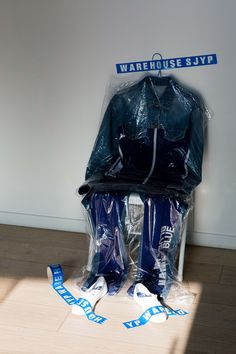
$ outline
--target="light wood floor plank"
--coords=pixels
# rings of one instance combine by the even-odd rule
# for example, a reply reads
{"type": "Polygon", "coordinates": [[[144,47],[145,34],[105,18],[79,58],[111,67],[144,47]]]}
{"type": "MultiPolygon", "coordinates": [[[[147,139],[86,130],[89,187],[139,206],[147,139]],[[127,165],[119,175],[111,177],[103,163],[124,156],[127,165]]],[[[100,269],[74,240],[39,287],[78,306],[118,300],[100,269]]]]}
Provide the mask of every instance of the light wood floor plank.
{"type": "Polygon", "coordinates": [[[189,281],[193,281],[203,283],[218,283],[220,280],[220,278],[222,270],[223,265],[218,265],[199,263],[195,263],[185,262],[184,269],[184,280],[189,281]]]}
{"type": "Polygon", "coordinates": [[[220,282],[220,284],[227,285],[236,286],[236,267],[226,266],[224,266],[222,272],[220,282]]]}
{"type": "Polygon", "coordinates": [[[0,241],[4,241],[7,237],[8,242],[21,243],[25,244],[30,242],[31,245],[35,244],[43,246],[44,245],[53,247],[55,244],[55,239],[57,247],[64,247],[73,249],[75,248],[81,250],[87,250],[89,242],[89,238],[87,235],[79,233],[53,230],[49,230],[33,228],[5,225],[0,224],[0,241]]]}
{"type": "Polygon", "coordinates": [[[189,282],[189,287],[192,292],[198,294],[198,301],[200,301],[204,303],[214,304],[227,305],[234,306],[236,297],[236,286],[218,284],[214,284],[208,283],[200,284],[197,282],[189,282]]]}
{"type": "Polygon", "coordinates": [[[105,297],[96,308],[97,313],[110,319],[104,325],[100,326],[71,314],[70,308],[56,293],[49,284],[46,275],[46,266],[51,263],[62,263],[65,276],[68,280],[65,284],[76,297],[78,293],[72,286],[71,277],[79,275],[81,267],[87,263],[87,256],[88,244],[86,236],[73,233],[0,225],[0,354],[95,354],[141,354],[145,353],[154,354],[236,354],[236,313],[235,298],[236,292],[235,263],[236,251],[198,247],[188,247],[185,266],[184,282],[192,292],[196,293],[195,303],[188,307],[178,306],[186,309],[190,312],[188,316],[182,317],[173,317],[163,324],[159,325],[151,324],[128,331],[122,324],[123,321],[134,319],[140,315],[140,309],[126,293],[127,284],[116,297],[105,297]]]}
{"type": "Polygon", "coordinates": [[[13,241],[9,242],[6,238],[1,241],[0,255],[0,259],[5,258],[16,260],[22,260],[32,262],[36,262],[44,264],[52,264],[56,262],[66,265],[75,267],[84,264],[86,264],[88,251],[82,251],[78,248],[63,247],[59,247],[56,242],[54,246],[36,244],[16,242],[13,241]]]}
{"type": "Polygon", "coordinates": [[[223,257],[224,255],[225,250],[214,248],[206,247],[190,246],[186,246],[186,250],[185,259],[186,262],[195,263],[199,264],[197,263],[216,265],[223,265],[224,263],[225,258],[223,257]]]}
{"type": "Polygon", "coordinates": [[[0,325],[3,326],[21,327],[41,329],[48,330],[52,330],[56,331],[60,326],[66,317],[68,313],[68,309],[65,307],[56,308],[52,306],[44,306],[37,304],[37,305],[29,303],[11,302],[6,300],[0,304],[0,325]]]}
{"type": "MultiPolygon", "coordinates": [[[[78,332],[77,335],[48,332],[41,330],[32,330],[19,328],[14,331],[0,328],[1,330],[1,346],[0,353],[29,354],[61,354],[65,353],[76,354],[85,353],[92,354],[96,353],[101,354],[105,353],[110,354],[130,353],[131,354],[142,354],[147,352],[151,354],[159,353],[162,354],[184,354],[182,350],[176,350],[176,341],[170,344],[170,348],[161,347],[156,339],[153,346],[148,341],[143,345],[134,343],[130,344],[124,341],[114,342],[110,336],[106,338],[99,338],[87,337],[81,336],[78,332]],[[10,340],[14,336],[14,343],[10,340]]],[[[185,354],[192,354],[192,351],[184,353],[185,354]]]]}

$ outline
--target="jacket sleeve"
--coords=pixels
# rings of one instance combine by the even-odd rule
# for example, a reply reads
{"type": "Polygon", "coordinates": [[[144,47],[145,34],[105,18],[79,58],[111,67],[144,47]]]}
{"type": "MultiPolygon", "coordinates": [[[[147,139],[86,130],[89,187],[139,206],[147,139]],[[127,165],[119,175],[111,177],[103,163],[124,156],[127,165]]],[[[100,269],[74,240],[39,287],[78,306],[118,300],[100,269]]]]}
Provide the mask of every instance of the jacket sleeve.
{"type": "Polygon", "coordinates": [[[106,170],[110,164],[114,157],[118,152],[118,131],[117,126],[118,122],[118,118],[116,114],[116,100],[115,95],[111,100],[105,112],[94,146],[87,166],[85,180],[92,178],[98,175],[103,175],[106,170]]]}
{"type": "Polygon", "coordinates": [[[199,102],[194,106],[191,114],[190,121],[190,136],[189,155],[187,163],[188,168],[188,172],[187,181],[188,186],[187,187],[189,193],[201,182],[202,178],[202,166],[204,143],[204,131],[206,119],[205,110],[204,106],[199,102]]]}

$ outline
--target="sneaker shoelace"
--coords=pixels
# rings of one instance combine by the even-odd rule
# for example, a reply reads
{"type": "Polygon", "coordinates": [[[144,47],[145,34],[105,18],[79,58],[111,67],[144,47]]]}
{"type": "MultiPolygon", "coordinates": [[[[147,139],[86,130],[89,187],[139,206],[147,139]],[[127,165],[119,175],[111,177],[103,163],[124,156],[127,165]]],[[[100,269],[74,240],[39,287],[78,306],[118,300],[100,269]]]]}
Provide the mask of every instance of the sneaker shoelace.
{"type": "Polygon", "coordinates": [[[171,307],[167,304],[166,303],[164,299],[165,298],[162,298],[158,293],[157,298],[158,300],[164,308],[164,309],[167,315],[167,317],[169,317],[166,310],[165,309],[168,309],[176,313],[176,311],[171,307]]]}

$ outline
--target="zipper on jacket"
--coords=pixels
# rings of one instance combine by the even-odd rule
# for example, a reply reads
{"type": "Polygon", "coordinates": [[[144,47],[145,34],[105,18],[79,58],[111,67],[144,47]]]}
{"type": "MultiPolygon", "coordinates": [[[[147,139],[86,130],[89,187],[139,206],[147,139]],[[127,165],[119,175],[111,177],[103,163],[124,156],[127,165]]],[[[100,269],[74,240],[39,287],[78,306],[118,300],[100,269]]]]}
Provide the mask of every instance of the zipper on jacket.
{"type": "MultiPolygon", "coordinates": [[[[150,171],[148,175],[142,183],[142,184],[146,184],[151,176],[154,170],[156,162],[157,154],[157,132],[158,128],[154,128],[153,148],[153,154],[152,163],[150,171]]],[[[158,121],[157,125],[159,128],[160,124],[160,119],[162,112],[162,107],[160,99],[156,91],[152,81],[151,78],[149,78],[154,94],[158,102],[158,106],[159,110],[158,115],[158,121]]]]}

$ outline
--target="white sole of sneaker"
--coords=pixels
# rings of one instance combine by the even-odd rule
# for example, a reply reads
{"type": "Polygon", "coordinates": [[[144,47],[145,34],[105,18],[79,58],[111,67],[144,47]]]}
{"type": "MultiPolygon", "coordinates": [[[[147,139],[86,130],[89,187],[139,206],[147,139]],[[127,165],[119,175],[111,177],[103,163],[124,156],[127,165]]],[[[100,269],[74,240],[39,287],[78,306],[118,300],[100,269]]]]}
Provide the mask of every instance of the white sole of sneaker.
{"type": "MultiPolygon", "coordinates": [[[[86,291],[82,291],[79,293],[79,297],[84,299],[88,301],[91,305],[92,309],[94,309],[98,301],[104,297],[107,293],[108,290],[105,278],[103,277],[99,277],[95,283],[86,291]]],[[[72,305],[72,313],[76,315],[82,316],[85,315],[84,310],[80,306],[75,304],[76,305],[72,305]]]]}
{"type": "MultiPolygon", "coordinates": [[[[139,283],[135,285],[134,294],[134,299],[137,303],[142,308],[143,312],[147,311],[149,308],[157,306],[161,306],[163,307],[161,303],[160,303],[155,295],[149,292],[149,291],[143,284],[139,283]]],[[[168,318],[168,316],[165,310],[163,308],[163,312],[156,314],[151,317],[149,321],[155,323],[161,323],[165,322],[168,318]]]]}

